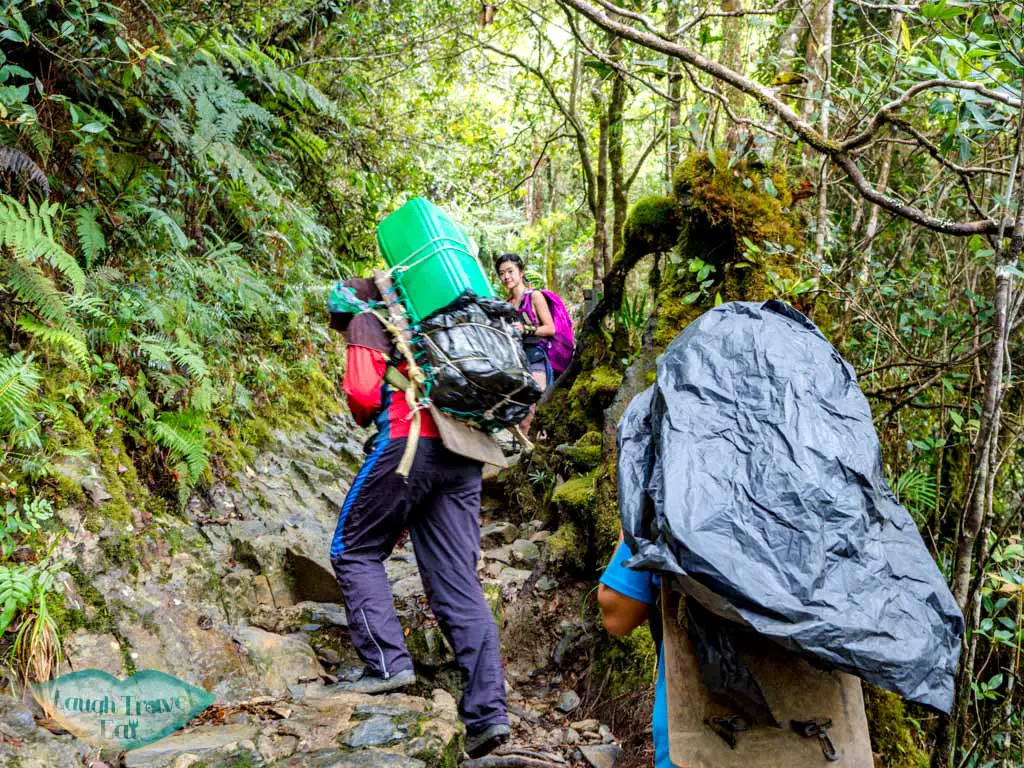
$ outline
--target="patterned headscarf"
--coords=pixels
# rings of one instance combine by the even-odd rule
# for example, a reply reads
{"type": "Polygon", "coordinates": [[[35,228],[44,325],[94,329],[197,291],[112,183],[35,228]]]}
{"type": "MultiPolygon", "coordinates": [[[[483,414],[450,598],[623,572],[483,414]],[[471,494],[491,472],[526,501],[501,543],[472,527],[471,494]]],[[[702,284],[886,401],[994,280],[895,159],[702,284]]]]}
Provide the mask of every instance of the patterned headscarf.
{"type": "Polygon", "coordinates": [[[383,299],[373,280],[368,278],[355,278],[344,281],[340,281],[333,286],[328,299],[328,309],[331,314],[331,328],[344,333],[348,344],[366,347],[380,351],[387,355],[391,354],[393,346],[382,323],[374,313],[373,309],[383,307],[383,299]]]}

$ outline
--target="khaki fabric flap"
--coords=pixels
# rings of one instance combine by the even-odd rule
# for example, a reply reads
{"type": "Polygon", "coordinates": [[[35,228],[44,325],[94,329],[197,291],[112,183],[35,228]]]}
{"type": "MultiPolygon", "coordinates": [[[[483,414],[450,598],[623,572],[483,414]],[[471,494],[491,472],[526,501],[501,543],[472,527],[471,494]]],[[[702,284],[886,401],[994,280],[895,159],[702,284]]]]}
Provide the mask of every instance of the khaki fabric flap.
{"type": "Polygon", "coordinates": [[[442,412],[431,404],[429,410],[437,426],[443,443],[448,450],[459,455],[501,468],[508,468],[508,463],[500,447],[491,436],[442,412]]]}
{"type": "Polygon", "coordinates": [[[686,628],[677,618],[686,614],[681,610],[684,598],[663,585],[662,594],[666,687],[671,761],[677,768],[807,768],[833,766],[841,768],[874,768],[860,680],[848,674],[818,669],[800,657],[768,641],[738,642],[742,659],[752,672],[782,728],[759,727],[737,734],[737,747],[733,749],[704,723],[705,718],[736,714],[712,699],[701,678],[699,665],[686,628]],[[833,724],[829,734],[839,756],[838,762],[827,762],[817,738],[803,738],[792,731],[790,721],[830,718],[833,724]]]}

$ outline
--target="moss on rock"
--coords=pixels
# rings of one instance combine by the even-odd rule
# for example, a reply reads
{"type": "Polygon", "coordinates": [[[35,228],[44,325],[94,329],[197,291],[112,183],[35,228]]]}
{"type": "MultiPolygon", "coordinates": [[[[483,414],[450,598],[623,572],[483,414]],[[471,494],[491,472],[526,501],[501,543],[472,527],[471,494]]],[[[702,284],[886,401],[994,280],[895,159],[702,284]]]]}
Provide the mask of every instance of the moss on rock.
{"type": "Polygon", "coordinates": [[[579,569],[583,567],[584,561],[584,550],[578,539],[575,526],[571,523],[563,523],[546,542],[547,561],[550,568],[556,572],[571,569],[579,569]]]}
{"type": "Polygon", "coordinates": [[[607,684],[604,692],[608,699],[652,685],[657,661],[657,651],[648,625],[644,624],[628,635],[621,637],[609,636],[607,641],[599,646],[593,661],[593,668],[597,673],[598,679],[607,679],[607,684]]]}
{"type": "Polygon", "coordinates": [[[503,625],[504,617],[504,609],[502,595],[502,586],[500,582],[492,581],[484,581],[482,586],[484,597],[495,619],[497,625],[500,630],[503,625]]]}
{"type": "Polygon", "coordinates": [[[863,687],[865,706],[873,751],[881,757],[882,763],[887,768],[927,768],[930,762],[929,755],[919,746],[918,739],[920,734],[914,722],[908,717],[903,700],[898,695],[865,683],[863,687]]]}
{"type": "Polygon", "coordinates": [[[578,512],[590,509],[593,505],[595,494],[595,479],[593,474],[590,474],[570,479],[556,488],[552,497],[553,502],[574,512],[578,512]]]}

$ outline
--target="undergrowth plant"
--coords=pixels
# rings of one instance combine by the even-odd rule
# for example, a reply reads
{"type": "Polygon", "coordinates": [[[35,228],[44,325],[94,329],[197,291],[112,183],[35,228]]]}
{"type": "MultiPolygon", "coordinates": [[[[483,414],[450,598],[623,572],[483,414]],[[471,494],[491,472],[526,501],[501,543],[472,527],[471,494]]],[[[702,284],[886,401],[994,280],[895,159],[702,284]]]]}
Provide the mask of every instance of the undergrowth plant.
{"type": "Polygon", "coordinates": [[[52,610],[60,564],[45,555],[60,527],[53,514],[64,488],[55,468],[71,454],[93,462],[100,445],[123,445],[141,480],[179,509],[232,460],[214,462],[215,449],[240,452],[247,423],[270,416],[284,402],[300,402],[307,417],[318,402],[308,387],[326,388],[338,372],[320,316],[323,298],[310,290],[343,272],[331,243],[336,234],[320,220],[324,190],[311,180],[310,168],[322,167],[348,117],[346,109],[295,68],[296,52],[248,39],[245,28],[209,27],[187,7],[180,13],[156,3],[162,22],[110,3],[81,0],[58,4],[15,0],[0,9],[0,38],[19,43],[0,50],[0,339],[0,483],[0,644],[24,678],[45,679],[60,656],[59,627],[52,610]]]}

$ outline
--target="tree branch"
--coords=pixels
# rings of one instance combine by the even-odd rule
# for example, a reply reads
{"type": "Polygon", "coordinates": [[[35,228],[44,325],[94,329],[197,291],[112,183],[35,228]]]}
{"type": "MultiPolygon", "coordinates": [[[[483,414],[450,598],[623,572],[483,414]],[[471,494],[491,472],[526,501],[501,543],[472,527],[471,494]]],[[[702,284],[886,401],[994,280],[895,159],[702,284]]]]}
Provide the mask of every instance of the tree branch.
{"type": "MultiPolygon", "coordinates": [[[[785,103],[770,89],[703,55],[692,49],[669,40],[659,33],[646,32],[611,18],[599,8],[587,0],[557,0],[561,5],[574,9],[593,23],[611,33],[649,49],[674,57],[754,98],[761,106],[777,115],[783,123],[813,149],[827,156],[847,173],[854,186],[864,198],[884,209],[933,231],[958,236],[997,233],[1001,223],[990,219],[960,222],[941,219],[878,191],[866,179],[849,152],[850,147],[830,141],[785,103]]],[[[873,132],[863,134],[863,143],[870,139],[885,120],[883,113],[897,107],[928,87],[964,87],[1005,103],[1020,103],[1011,97],[967,81],[932,80],[917,84],[897,100],[886,105],[872,118],[873,132]]],[[[596,0],[607,8],[611,0],[596,0]]]]}
{"type": "Polygon", "coordinates": [[[977,82],[958,80],[933,79],[918,83],[910,87],[898,98],[882,106],[871,119],[865,130],[842,143],[839,149],[846,151],[859,147],[868,141],[890,117],[892,113],[907,105],[913,97],[926,90],[941,88],[956,90],[971,90],[1008,106],[1019,108],[1021,104],[1020,100],[1009,95],[1000,93],[977,82]]]}
{"type": "Polygon", "coordinates": [[[776,5],[771,8],[765,9],[753,9],[729,11],[703,11],[692,20],[680,28],[674,38],[679,38],[700,23],[710,18],[728,18],[741,17],[755,15],[771,15],[779,13],[787,4],[787,0],[781,0],[776,5]]]}
{"type": "Polygon", "coordinates": [[[737,116],[732,110],[727,97],[711,88],[702,85],[694,75],[690,67],[684,64],[682,68],[695,88],[701,92],[717,100],[726,113],[728,118],[735,124],[746,125],[760,130],[787,142],[796,143],[791,137],[777,131],[773,128],[750,119],[737,116]]]}
{"type": "Polygon", "coordinates": [[[569,107],[558,94],[553,85],[545,74],[516,54],[496,47],[487,42],[481,41],[480,46],[497,54],[515,61],[519,66],[539,79],[558,109],[572,127],[574,133],[584,175],[587,200],[592,213],[596,212],[597,207],[596,188],[596,176],[588,145],[588,133],[581,124],[574,110],[569,107]]]}
{"type": "Polygon", "coordinates": [[[626,192],[630,189],[648,156],[654,148],[665,136],[665,132],[661,130],[652,139],[642,153],[634,168],[626,180],[624,185],[626,192]]]}

